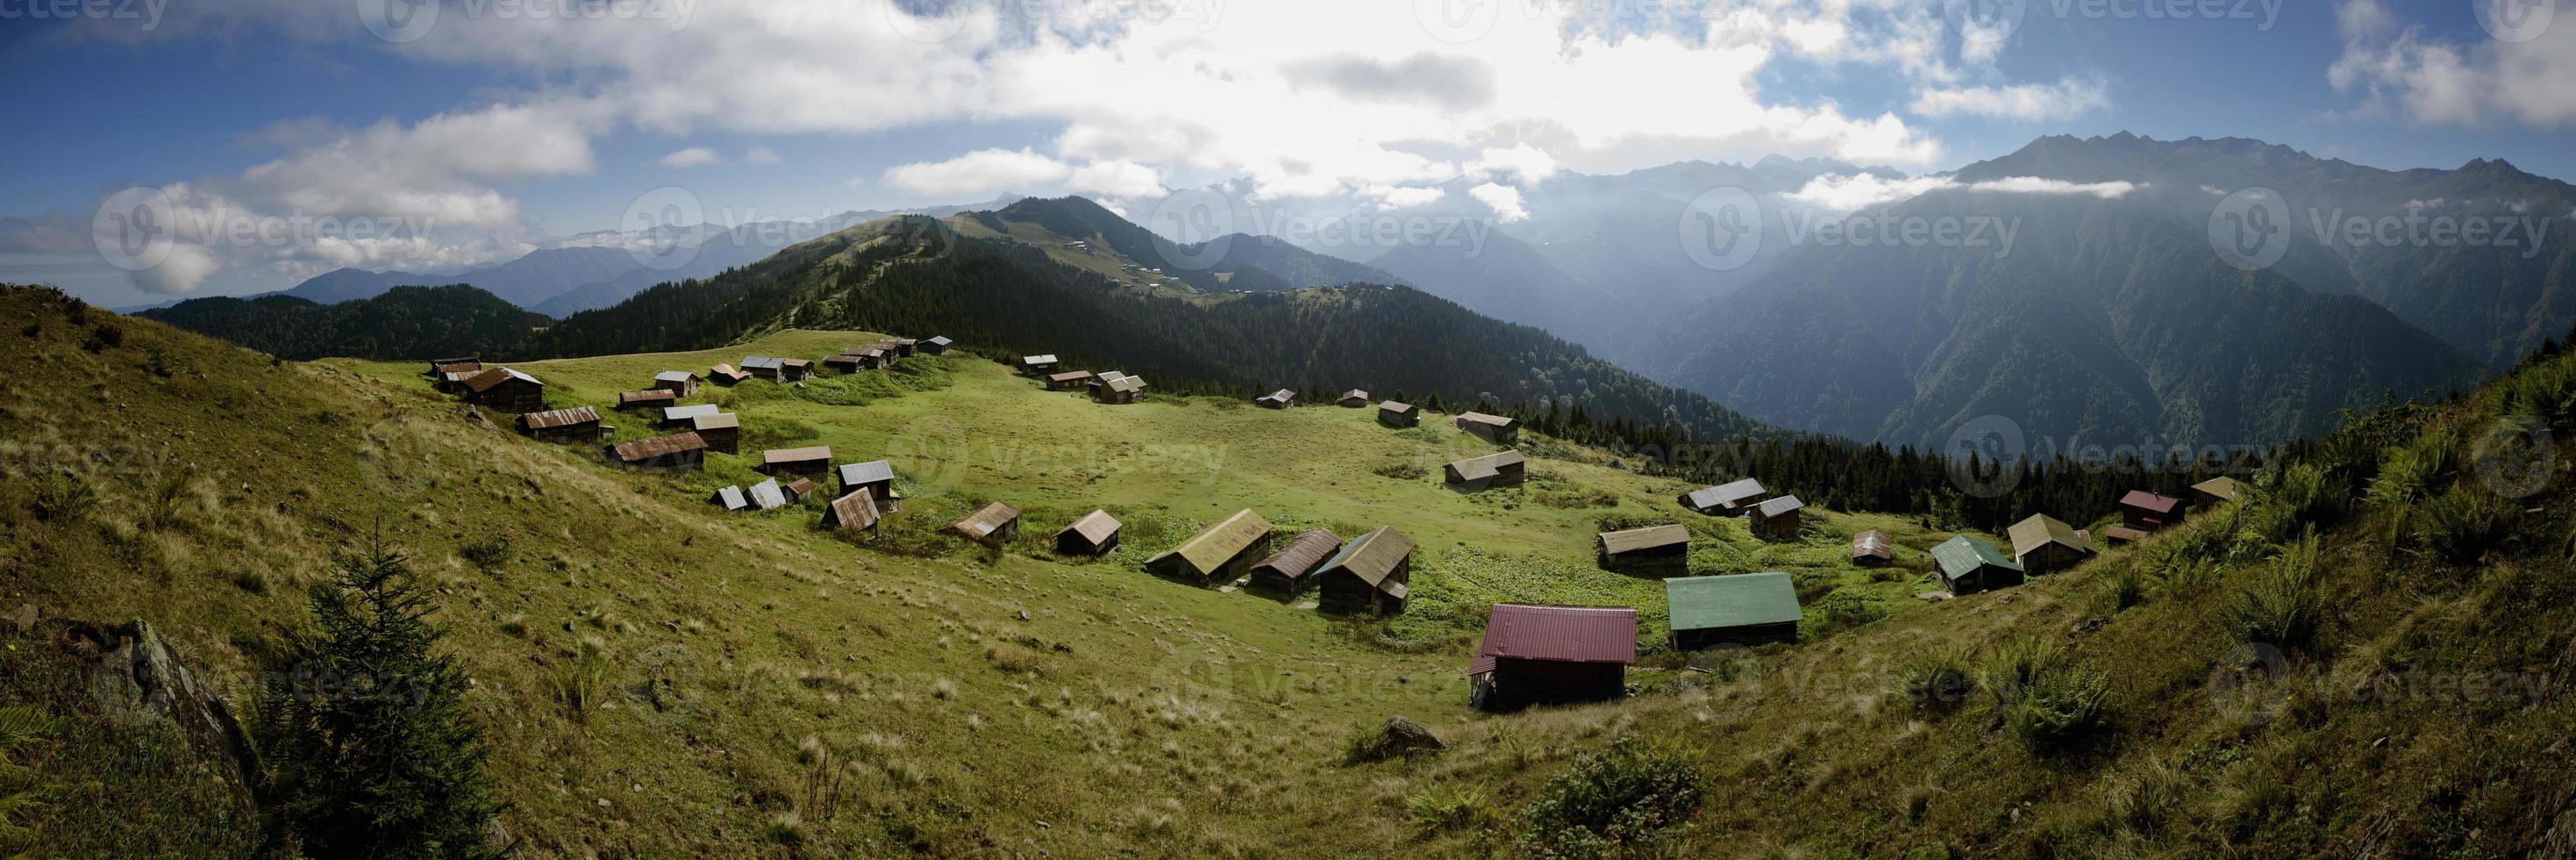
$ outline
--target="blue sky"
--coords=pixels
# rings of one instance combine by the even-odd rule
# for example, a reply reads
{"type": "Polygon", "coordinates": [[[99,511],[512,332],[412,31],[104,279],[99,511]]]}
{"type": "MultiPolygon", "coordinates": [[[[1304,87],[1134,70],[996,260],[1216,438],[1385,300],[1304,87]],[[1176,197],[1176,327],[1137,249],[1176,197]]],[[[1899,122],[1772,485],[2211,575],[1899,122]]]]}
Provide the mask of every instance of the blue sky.
{"type": "Polygon", "coordinates": [[[1676,4],[1652,0],[1315,0],[1293,4],[1230,0],[984,0],[947,6],[880,0],[636,0],[447,1],[421,29],[381,38],[386,12],[412,0],[251,0],[184,8],[118,0],[107,16],[39,17],[37,0],[0,1],[0,114],[20,155],[0,163],[0,279],[55,281],[103,305],[280,288],[334,267],[449,271],[622,226],[640,195],[676,186],[716,223],[985,200],[1000,192],[1087,194],[1132,214],[1175,189],[1232,181],[1258,198],[1402,207],[1462,181],[1507,199],[1559,172],[1618,172],[1676,160],[1823,155],[1922,174],[2004,154],[2043,134],[2253,137],[2381,168],[2454,167],[2474,157],[2501,157],[2542,176],[2576,177],[2576,20],[2576,3],[2535,11],[2491,0],[2486,27],[2474,3],[2024,0],[1987,19],[1961,19],[1967,3],[1789,0],[1676,4]],[[133,188],[181,224],[339,217],[400,226],[390,235],[320,234],[187,248],[149,266],[115,266],[93,245],[102,203],[133,188]]]}

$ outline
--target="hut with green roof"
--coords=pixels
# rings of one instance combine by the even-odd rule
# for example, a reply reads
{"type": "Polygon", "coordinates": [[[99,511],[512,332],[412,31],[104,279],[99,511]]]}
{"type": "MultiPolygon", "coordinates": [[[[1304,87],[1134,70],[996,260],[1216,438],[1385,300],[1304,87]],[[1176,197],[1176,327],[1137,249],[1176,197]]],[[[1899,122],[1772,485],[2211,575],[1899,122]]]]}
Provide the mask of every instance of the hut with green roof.
{"type": "Polygon", "coordinates": [[[1674,578],[1666,581],[1672,643],[1677,650],[1694,651],[1724,645],[1755,645],[1773,642],[1796,643],[1802,613],[1791,577],[1781,571],[1744,574],[1674,578]]]}
{"type": "Polygon", "coordinates": [[[1954,595],[1964,595],[2022,584],[2025,577],[2024,569],[1994,544],[1983,539],[1959,534],[1931,550],[1938,574],[1945,587],[1954,595]]]}

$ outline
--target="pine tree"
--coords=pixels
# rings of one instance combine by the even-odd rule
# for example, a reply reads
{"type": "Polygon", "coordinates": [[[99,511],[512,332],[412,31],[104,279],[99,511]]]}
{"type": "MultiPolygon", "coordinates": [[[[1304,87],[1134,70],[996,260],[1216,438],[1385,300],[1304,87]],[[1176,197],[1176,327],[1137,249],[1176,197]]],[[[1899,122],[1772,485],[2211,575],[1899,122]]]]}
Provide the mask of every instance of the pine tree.
{"type": "Polygon", "coordinates": [[[467,680],[449,656],[436,652],[444,629],[427,621],[431,602],[401,556],[376,535],[364,553],[343,553],[335,576],[310,591],[314,626],[291,641],[283,681],[270,698],[260,723],[265,791],[278,814],[279,838],[294,841],[307,856],[400,858],[493,857],[506,851],[487,837],[487,824],[503,807],[480,768],[487,751],[461,697],[467,680]]]}

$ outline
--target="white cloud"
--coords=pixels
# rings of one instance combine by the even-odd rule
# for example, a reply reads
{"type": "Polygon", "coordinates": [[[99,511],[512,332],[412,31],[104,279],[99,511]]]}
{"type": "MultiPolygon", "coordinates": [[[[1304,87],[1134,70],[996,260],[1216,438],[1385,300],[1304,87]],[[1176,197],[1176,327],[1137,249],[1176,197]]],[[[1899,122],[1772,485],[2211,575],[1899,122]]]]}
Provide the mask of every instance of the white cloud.
{"type": "Polygon", "coordinates": [[[1159,173],[1152,168],[1127,160],[1109,160],[1089,163],[1075,169],[1065,181],[1067,190],[1083,194],[1111,197],[1144,197],[1162,195],[1165,190],[1159,173]]]}
{"type": "Polygon", "coordinates": [[[671,153],[661,158],[658,163],[663,167],[680,168],[722,164],[724,160],[715,150],[705,147],[689,147],[671,153]]]}
{"type": "Polygon", "coordinates": [[[2115,199],[2126,195],[2143,186],[2126,181],[2111,181],[2092,183],[2080,183],[2048,178],[2021,176],[1984,181],[1962,186],[1965,190],[1981,192],[2062,195],[2086,195],[2106,199],[2115,199]]]}
{"type": "Polygon", "coordinates": [[[1474,199],[1485,204],[1495,212],[1497,223],[1512,223],[1526,219],[1529,214],[1524,206],[1519,190],[1513,187],[1488,182],[1470,188],[1467,193],[1474,199]]]}
{"type": "Polygon", "coordinates": [[[1367,187],[1359,190],[1360,196],[1375,200],[1374,208],[1381,211],[1410,208],[1434,203],[1446,197],[1446,189],[1436,187],[1388,186],[1381,185],[1367,187]]]}
{"type": "Polygon", "coordinates": [[[779,163],[781,159],[777,154],[766,146],[754,145],[746,152],[745,161],[755,165],[766,165],[779,163]]]}
{"type": "Polygon", "coordinates": [[[1512,178],[1522,183],[1538,182],[1558,172],[1559,166],[1555,159],[1543,150],[1524,143],[1507,148],[1484,148],[1476,159],[1468,163],[1464,169],[1465,175],[1482,178],[1512,178]]]}
{"type": "MultiPolygon", "coordinates": [[[[2337,8],[2338,27],[2345,41],[2343,52],[2327,71],[2327,81],[2339,91],[2360,97],[2354,112],[2361,116],[2394,118],[2423,124],[2474,125],[2507,122],[2546,128],[2576,123],[2576,89],[2566,83],[2576,79],[2576,25],[2543,17],[2525,18],[2536,32],[2506,30],[2506,35],[2525,39],[2473,38],[2463,42],[2427,35],[2421,27],[2401,22],[2393,12],[2375,0],[2348,0],[2337,8]]],[[[2480,0],[2497,8],[2520,0],[2480,0]]],[[[2571,15],[2571,9],[2559,8],[2557,16],[2571,15]]]]}
{"type": "Polygon", "coordinates": [[[1914,114],[1930,117],[1942,117],[1956,114],[2026,121],[2060,121],[2109,106],[2105,84],[2099,79],[2065,78],[2054,84],[2029,84],[1918,90],[1909,108],[1914,114]]]}
{"type": "Polygon", "coordinates": [[[1821,176],[1811,180],[1799,190],[1785,196],[1789,200],[1829,211],[1848,212],[1910,199],[1938,191],[2070,195],[2087,195],[2105,199],[2117,199],[2144,186],[2125,181],[2086,183],[2027,176],[2002,178],[1963,184],[1947,177],[1925,177],[1889,179],[1870,174],[1821,176]]]}
{"type": "Polygon", "coordinates": [[[1019,150],[988,149],[971,152],[944,161],[907,163],[886,169],[882,177],[889,187],[913,194],[933,197],[986,196],[1063,182],[1073,173],[1072,168],[1063,162],[1024,148],[1019,150]]]}

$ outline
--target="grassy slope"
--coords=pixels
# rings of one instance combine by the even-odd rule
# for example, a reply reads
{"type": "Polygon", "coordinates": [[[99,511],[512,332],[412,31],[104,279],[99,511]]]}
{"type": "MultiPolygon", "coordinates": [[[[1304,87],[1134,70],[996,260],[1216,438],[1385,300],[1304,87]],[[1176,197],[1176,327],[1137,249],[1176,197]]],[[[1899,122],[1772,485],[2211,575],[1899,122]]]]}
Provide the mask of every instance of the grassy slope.
{"type": "MultiPolygon", "coordinates": [[[[1539,460],[1531,488],[1470,497],[1370,471],[1395,462],[1428,466],[1491,449],[1445,428],[1387,432],[1365,410],[1317,407],[1281,413],[1203,399],[1112,408],[1037,388],[978,358],[922,359],[901,383],[811,385],[814,397],[866,399],[866,406],[813,403],[761,382],[708,393],[745,414],[750,432],[799,437],[808,427],[844,461],[892,455],[911,499],[885,549],[862,549],[807,529],[815,509],[726,517],[700,501],[710,486],[752,477],[745,456],[712,455],[707,473],[675,477],[621,474],[596,465],[594,450],[538,444],[471,420],[401,363],[283,363],[150,323],[41,308],[37,293],[9,292],[9,315],[45,319],[4,389],[19,464],[51,464],[50,445],[169,447],[159,464],[194,463],[174,526],[148,531],[139,512],[162,465],[83,467],[106,500],[87,523],[30,523],[7,543],[9,596],[73,618],[154,620],[211,673],[256,668],[336,549],[358,539],[376,516],[443,592],[453,648],[470,666],[497,751],[493,769],[518,807],[508,822],[538,855],[779,851],[774,815],[807,804],[799,743],[816,736],[858,770],[839,816],[802,825],[810,844],[850,850],[1113,852],[1151,839],[1169,851],[1366,850],[1406,838],[1401,816],[1381,813],[1333,830],[1353,799],[1393,802],[1408,784],[1368,769],[1332,768],[1346,728],[1403,712],[1462,739],[1475,735],[1459,672],[1485,602],[1509,599],[1639,604],[1660,632],[1660,583],[1592,570],[1588,542],[1600,517],[1670,515],[1678,486],[1575,460],[1539,460]],[[1248,595],[1187,588],[1136,572],[1139,560],[1247,504],[1287,527],[1399,525],[1425,544],[1414,579],[1423,611],[1357,637],[1319,614],[1248,595]],[[1128,550],[1106,561],[1062,565],[1033,550],[1050,530],[1098,504],[1129,521],[1128,550]],[[972,504],[994,496],[1030,510],[1022,546],[994,555],[927,533],[972,504]],[[561,701],[586,649],[603,654],[598,707],[582,714],[561,701]],[[498,535],[511,541],[509,559],[482,571],[459,550],[498,535]],[[80,335],[100,323],[125,330],[124,345],[85,353],[80,335]]],[[[816,356],[869,336],[791,331],[723,352],[530,363],[559,402],[597,403],[665,368],[696,368],[748,352],[816,356]]],[[[1820,588],[1844,584],[1889,602],[1918,585],[1843,569],[1834,560],[1853,520],[1827,516],[1804,545],[1759,545],[1734,525],[1702,520],[1707,570],[1804,569],[1820,588]]],[[[23,479],[0,492],[12,512],[31,509],[23,479]]],[[[621,439],[650,433],[635,416],[619,416],[621,439]]]]}
{"type": "MultiPolygon", "coordinates": [[[[809,804],[798,744],[817,737],[855,768],[840,815],[799,825],[807,846],[837,852],[1276,855],[1470,851],[1486,838],[1471,830],[1415,834],[1403,802],[1437,786],[1468,787],[1508,813],[1571,755],[1621,733],[1669,737],[1692,748],[1714,792],[1687,833],[1700,854],[2015,854],[2480,856],[2529,852],[2570,839],[2566,680],[2576,674],[2565,457],[2516,534],[2478,566],[2415,554],[2405,512],[2365,508],[2327,535],[2322,633],[2253,694],[2255,720],[2215,705],[2210,672],[2234,646],[2220,616],[2235,592],[2265,573],[2280,528],[2219,516],[2024,588],[1925,606],[1900,598],[1919,583],[1838,568],[1842,535],[1871,524],[1898,530],[1911,565],[1941,535],[1885,518],[1826,514],[1801,545],[1761,546],[1732,524],[1697,519],[1702,570],[1802,569],[1811,588],[1843,587],[1898,610],[1886,619],[1695,675],[1648,667],[1630,675],[1653,692],[1622,703],[1489,718],[1465,712],[1459,672],[1480,603],[1508,598],[1639,604],[1657,626],[1658,584],[1590,570],[1587,539],[1602,517],[1670,515],[1675,487],[1542,446],[1530,489],[1471,498],[1372,471],[1484,450],[1447,429],[1386,432],[1359,409],[1268,411],[1206,400],[1109,407],[1047,393],[979,359],[923,360],[903,382],[872,382],[865,406],[821,405],[755,382],[730,393],[756,433],[813,434],[845,460],[892,454],[912,499],[884,548],[862,549],[805,530],[810,510],[726,517],[698,501],[710,485],[749,477],[736,457],[714,456],[709,474],[669,478],[608,473],[585,452],[540,445],[465,421],[399,364],[281,364],[145,322],[124,322],[125,344],[93,355],[75,346],[89,325],[14,292],[0,309],[41,329],[0,385],[16,468],[55,461],[34,445],[139,446],[197,466],[175,528],[138,530],[154,468],[85,467],[108,499],[88,524],[25,523],[5,545],[7,596],[68,617],[154,619],[202,666],[246,668],[302,610],[299,589],[381,509],[388,530],[445,589],[454,647],[473,669],[517,831],[537,856],[787,853],[774,816],[809,804]],[[1417,611],[1385,630],[1353,630],[1267,599],[1170,585],[1134,571],[1137,560],[1243,504],[1285,526],[1397,524],[1418,537],[1417,611]],[[2112,680],[2110,729],[2085,747],[2042,757],[1970,709],[1923,712],[1892,691],[1898,662],[1931,650],[1988,648],[2017,633],[2055,639],[2112,680]],[[1335,767],[1345,729],[1398,712],[1423,720],[1454,744],[1437,759],[1335,767]],[[1130,551],[1098,563],[1059,564],[1027,549],[1055,525],[1100,504],[1128,520],[1130,551]],[[997,495],[1032,511],[1022,547],[992,555],[925,533],[968,505],[997,495]],[[2434,692],[2359,700],[2353,685],[2369,678],[2507,679],[2543,692],[2539,702],[2434,692]],[[608,657],[604,706],[577,715],[555,691],[585,640],[608,657]],[[2174,576],[2166,556],[2180,546],[2239,546],[2208,578],[2174,576]],[[459,548],[494,533],[513,538],[513,558],[487,573],[460,559],[459,548]],[[2151,585],[2143,605],[2119,609],[2107,586],[2133,564],[2151,585]],[[1557,507],[1604,494],[1616,507],[1557,507]]],[[[795,331],[724,352],[529,364],[566,401],[598,402],[653,372],[763,352],[818,356],[863,336],[795,331]]],[[[135,854],[137,834],[66,801],[37,821],[68,847],[135,854]]],[[[106,756],[64,740],[36,762],[77,778],[106,756]]],[[[2485,394],[2431,419],[2477,431],[2497,407],[2485,394]]],[[[0,483],[0,504],[23,521],[26,481],[0,483]]],[[[175,786],[147,808],[207,803],[175,786]]]]}

